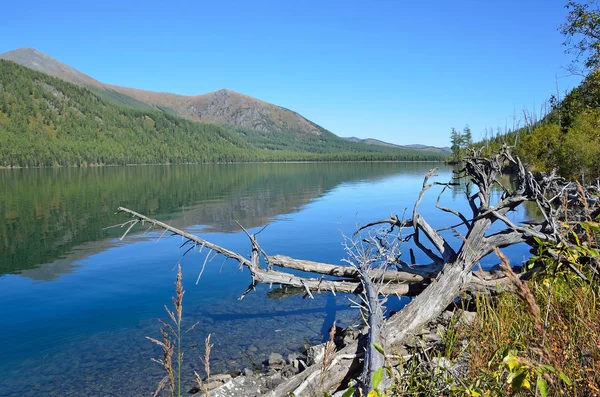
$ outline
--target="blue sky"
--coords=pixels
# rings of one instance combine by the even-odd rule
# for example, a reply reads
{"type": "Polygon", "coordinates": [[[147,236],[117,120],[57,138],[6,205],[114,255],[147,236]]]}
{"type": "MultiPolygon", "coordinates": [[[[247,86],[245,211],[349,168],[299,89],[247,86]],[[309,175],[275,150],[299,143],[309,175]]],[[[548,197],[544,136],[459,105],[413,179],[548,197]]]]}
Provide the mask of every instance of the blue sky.
{"type": "Polygon", "coordinates": [[[562,69],[571,59],[563,53],[562,38],[556,29],[566,17],[565,0],[432,0],[424,2],[399,0],[289,1],[123,1],[22,1],[3,3],[0,27],[0,53],[23,46],[36,48],[105,83],[191,95],[227,88],[294,110],[340,136],[374,137],[399,144],[417,143],[447,145],[450,128],[470,124],[475,138],[482,138],[485,128],[512,126],[514,117],[522,118],[523,109],[539,111],[542,102],[556,91],[556,75],[561,93],[579,82],[562,69]]]}

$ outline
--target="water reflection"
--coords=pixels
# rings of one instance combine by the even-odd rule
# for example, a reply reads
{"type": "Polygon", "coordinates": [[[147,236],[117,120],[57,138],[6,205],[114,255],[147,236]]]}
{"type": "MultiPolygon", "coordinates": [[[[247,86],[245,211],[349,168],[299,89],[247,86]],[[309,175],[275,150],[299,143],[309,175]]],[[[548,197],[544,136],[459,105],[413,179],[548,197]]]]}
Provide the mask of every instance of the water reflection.
{"type": "Polygon", "coordinates": [[[0,220],[0,274],[19,272],[59,260],[63,261],[38,272],[27,272],[23,274],[39,280],[53,279],[63,272],[68,272],[72,263],[81,257],[107,248],[105,242],[97,246],[86,245],[74,253],[74,248],[86,243],[117,236],[120,230],[103,231],[104,227],[124,221],[123,217],[113,214],[119,205],[132,208],[161,220],[165,220],[180,228],[191,225],[205,225],[209,231],[230,232],[238,230],[236,220],[248,228],[266,224],[274,216],[290,213],[342,183],[375,180],[394,174],[401,167],[403,172],[419,174],[429,166],[421,163],[405,163],[401,166],[384,163],[330,163],[326,164],[264,164],[115,167],[77,169],[50,169],[0,170],[0,220]]]}
{"type": "MultiPolygon", "coordinates": [[[[120,230],[101,231],[103,227],[124,221],[123,215],[113,215],[116,206],[126,206],[194,232],[222,246],[241,253],[249,251],[248,238],[237,232],[236,219],[255,232],[266,223],[270,224],[260,236],[261,245],[269,253],[339,264],[344,256],[341,231],[351,234],[358,224],[384,218],[412,206],[422,186],[423,177],[434,164],[365,163],[361,164],[264,164],[217,166],[135,167],[75,170],[28,170],[0,172],[0,182],[9,189],[0,190],[0,271],[21,273],[0,276],[0,384],[0,395],[83,395],[96,396],[149,395],[162,376],[159,368],[149,361],[161,353],[145,337],[159,337],[157,318],[166,318],[163,307],[173,295],[174,268],[180,257],[181,238],[166,238],[155,244],[157,233],[145,238],[141,227],[134,236],[119,243],[120,230]]],[[[248,285],[248,270],[240,271],[233,261],[208,267],[197,286],[195,281],[205,257],[195,249],[181,261],[184,275],[184,316],[189,323],[201,322],[187,337],[190,344],[198,344],[211,332],[214,343],[214,368],[216,372],[242,368],[262,361],[273,351],[284,354],[296,352],[305,341],[320,342],[335,319],[343,327],[358,317],[345,295],[316,295],[314,300],[297,295],[278,300],[268,298],[269,286],[260,286],[242,301],[236,300],[248,285]]],[[[456,223],[455,216],[435,210],[436,187],[422,199],[421,212],[434,228],[456,223]]],[[[185,379],[192,379],[191,373],[199,364],[199,352],[191,350],[184,367],[185,379]]],[[[463,194],[454,199],[450,193],[442,198],[442,205],[468,211],[463,194]]],[[[438,181],[449,181],[450,169],[440,168],[438,181]]],[[[387,310],[397,310],[404,302],[389,300],[387,310]]],[[[518,250],[507,254],[512,258],[522,255],[518,250]]],[[[426,263],[427,259],[417,254],[417,262],[426,263]]],[[[270,296],[281,296],[281,291],[273,290],[270,296]]]]}

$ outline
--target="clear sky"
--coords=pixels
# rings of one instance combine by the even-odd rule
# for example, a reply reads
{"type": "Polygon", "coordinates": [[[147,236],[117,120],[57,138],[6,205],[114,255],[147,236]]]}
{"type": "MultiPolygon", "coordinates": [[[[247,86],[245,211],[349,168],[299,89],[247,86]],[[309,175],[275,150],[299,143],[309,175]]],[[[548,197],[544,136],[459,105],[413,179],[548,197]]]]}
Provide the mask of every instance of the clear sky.
{"type": "Polygon", "coordinates": [[[340,136],[373,137],[400,144],[419,143],[448,146],[449,129],[470,124],[476,139],[482,137],[486,127],[512,127],[514,116],[521,118],[524,109],[539,111],[541,103],[556,91],[556,75],[561,92],[577,84],[578,78],[568,77],[563,68],[571,59],[563,53],[562,38],[556,29],[564,21],[566,0],[372,0],[188,1],[34,1],[4,1],[0,18],[0,52],[23,47],[33,47],[105,83],[195,96],[225,87],[296,111],[340,136]]]}

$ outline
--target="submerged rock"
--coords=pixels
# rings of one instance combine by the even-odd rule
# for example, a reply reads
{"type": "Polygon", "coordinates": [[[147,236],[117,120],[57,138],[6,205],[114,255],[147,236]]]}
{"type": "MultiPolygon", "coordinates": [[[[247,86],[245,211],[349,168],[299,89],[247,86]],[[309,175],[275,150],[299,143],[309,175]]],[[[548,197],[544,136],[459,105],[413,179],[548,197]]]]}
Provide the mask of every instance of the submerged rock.
{"type": "Polygon", "coordinates": [[[285,366],[286,363],[282,355],[278,353],[277,353],[272,352],[269,356],[267,363],[269,367],[281,367],[285,366]]]}

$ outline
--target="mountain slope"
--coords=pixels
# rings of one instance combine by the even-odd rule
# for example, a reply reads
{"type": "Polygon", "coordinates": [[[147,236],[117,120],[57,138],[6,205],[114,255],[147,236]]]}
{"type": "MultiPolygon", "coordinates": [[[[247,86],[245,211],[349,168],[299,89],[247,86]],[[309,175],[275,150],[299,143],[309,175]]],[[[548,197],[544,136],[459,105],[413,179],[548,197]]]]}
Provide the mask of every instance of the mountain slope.
{"type": "Polygon", "coordinates": [[[221,126],[193,122],[157,111],[139,111],[116,106],[103,100],[89,90],[23,67],[13,62],[0,60],[0,166],[60,166],[95,164],[173,163],[244,160],[258,158],[258,150],[221,126]]]}
{"type": "Polygon", "coordinates": [[[403,148],[428,152],[437,153],[442,153],[446,155],[448,155],[452,153],[452,151],[450,147],[441,147],[433,146],[418,144],[412,144],[408,145],[402,145],[403,148]]]}
{"type": "Polygon", "coordinates": [[[30,48],[21,48],[0,54],[0,59],[12,61],[26,67],[73,84],[90,89],[99,96],[109,101],[119,105],[135,109],[150,110],[160,110],[155,107],[130,97],[79,71],[37,50],[30,48]]]}
{"type": "Polygon", "coordinates": [[[355,137],[344,137],[345,140],[356,143],[363,143],[369,145],[381,146],[386,147],[408,150],[417,150],[426,152],[443,154],[448,155],[452,153],[450,147],[438,147],[419,144],[403,145],[399,145],[386,142],[373,138],[367,138],[363,139],[355,137]]]}
{"type": "Polygon", "coordinates": [[[377,147],[347,142],[326,131],[321,134],[299,134],[300,139],[290,130],[280,133],[272,132],[273,139],[269,140],[257,130],[242,131],[217,125],[191,121],[163,111],[130,109],[110,102],[86,87],[73,84],[21,66],[11,61],[0,60],[0,166],[65,166],[98,164],[189,163],[247,161],[324,160],[440,160],[439,156],[412,151],[377,147]]]}
{"type": "Polygon", "coordinates": [[[223,124],[266,132],[274,131],[295,130],[316,135],[320,135],[327,131],[303,117],[297,113],[281,107],[232,91],[225,89],[197,96],[187,96],[174,94],[154,92],[115,86],[109,86],[113,89],[143,102],[159,107],[170,108],[180,115],[193,120],[218,124],[223,124]]]}
{"type": "Polygon", "coordinates": [[[294,130],[301,133],[319,135],[327,132],[326,130],[293,111],[241,94],[225,89],[197,96],[190,96],[148,91],[137,89],[105,84],[39,51],[29,48],[22,48],[0,54],[0,59],[10,60],[26,67],[77,85],[91,89],[103,98],[123,106],[145,109],[156,109],[177,114],[191,120],[232,126],[266,132],[294,130]]]}
{"type": "Polygon", "coordinates": [[[53,58],[37,50],[30,48],[21,48],[0,54],[0,59],[10,60],[23,66],[77,85],[83,86],[87,86],[105,89],[106,87],[104,84],[53,58]]]}
{"type": "Polygon", "coordinates": [[[10,60],[26,67],[77,85],[89,89],[101,98],[117,105],[140,110],[157,110],[167,113],[184,117],[190,120],[233,127],[237,132],[239,137],[257,147],[272,150],[281,150],[317,153],[346,152],[354,153],[361,152],[390,152],[394,150],[409,151],[413,150],[437,153],[444,153],[428,147],[413,147],[394,145],[372,139],[368,140],[355,140],[356,144],[352,144],[291,110],[245,95],[225,89],[197,96],[188,96],[150,91],[105,84],[39,51],[29,48],[23,48],[0,54],[0,59],[10,60]]]}

